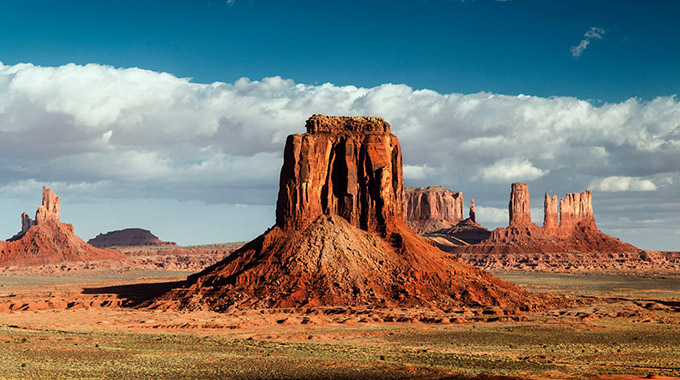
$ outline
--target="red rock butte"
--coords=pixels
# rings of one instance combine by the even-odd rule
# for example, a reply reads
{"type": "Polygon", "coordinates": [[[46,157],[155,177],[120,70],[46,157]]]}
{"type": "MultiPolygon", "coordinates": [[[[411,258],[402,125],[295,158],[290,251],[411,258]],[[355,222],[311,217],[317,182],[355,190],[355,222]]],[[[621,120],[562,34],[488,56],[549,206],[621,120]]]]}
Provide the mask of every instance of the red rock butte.
{"type": "Polygon", "coordinates": [[[594,217],[591,191],[580,193],[569,193],[561,200],[546,193],[544,197],[544,218],[542,228],[531,221],[529,189],[527,185],[522,183],[512,183],[509,206],[509,227],[493,230],[488,238],[471,245],[440,246],[441,248],[453,253],[465,261],[479,267],[493,269],[505,269],[509,268],[551,270],[556,268],[613,269],[635,268],[637,264],[664,264],[661,256],[647,253],[629,244],[625,243],[598,230],[594,217]]]}
{"type": "Polygon", "coordinates": [[[464,214],[464,202],[462,193],[451,191],[441,186],[430,186],[426,188],[405,188],[406,198],[406,216],[407,224],[419,234],[429,233],[452,227],[465,219],[464,214]]]}
{"type": "Polygon", "coordinates": [[[48,188],[43,187],[42,205],[38,207],[35,216],[35,220],[25,213],[21,214],[21,231],[6,241],[0,241],[0,264],[20,266],[25,265],[35,265],[61,262],[91,260],[114,259],[124,258],[124,254],[113,251],[96,248],[86,243],[74,234],[73,225],[60,222],[60,199],[48,188]]]}
{"type": "Polygon", "coordinates": [[[184,287],[175,289],[145,305],[154,308],[205,308],[223,310],[233,307],[295,307],[328,306],[366,307],[423,306],[444,309],[466,306],[496,306],[522,310],[543,308],[563,302],[556,298],[524,291],[485,272],[463,263],[441,251],[406,225],[404,218],[404,196],[401,148],[397,137],[390,133],[390,125],[381,118],[367,117],[336,117],[313,115],[307,122],[307,133],[289,136],[286,142],[276,214],[276,225],[222,261],[188,278],[184,287]]]}

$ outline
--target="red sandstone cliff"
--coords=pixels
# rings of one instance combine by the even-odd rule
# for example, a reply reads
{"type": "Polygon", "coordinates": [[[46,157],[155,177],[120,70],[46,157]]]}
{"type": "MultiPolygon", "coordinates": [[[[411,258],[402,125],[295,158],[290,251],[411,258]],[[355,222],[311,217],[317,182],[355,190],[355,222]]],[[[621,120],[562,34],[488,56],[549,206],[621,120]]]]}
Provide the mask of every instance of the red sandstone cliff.
{"type": "Polygon", "coordinates": [[[325,305],[374,307],[425,306],[442,309],[453,307],[491,305],[524,309],[540,308],[556,299],[530,293],[461,262],[442,252],[405,225],[401,149],[397,138],[390,133],[390,126],[381,118],[353,117],[333,117],[314,115],[307,122],[307,134],[289,136],[286,143],[276,215],[276,225],[219,263],[189,278],[185,287],[173,290],[146,306],[159,308],[180,307],[221,310],[231,307],[292,307],[325,305]]]}
{"type": "Polygon", "coordinates": [[[406,200],[406,218],[407,224],[419,234],[426,234],[453,227],[464,219],[464,202],[462,193],[458,192],[454,192],[440,186],[430,186],[426,188],[405,188],[406,200]]]}
{"type": "Polygon", "coordinates": [[[124,258],[124,254],[113,251],[96,248],[86,243],[74,234],[73,225],[60,222],[60,199],[50,189],[43,187],[42,205],[38,207],[34,221],[25,213],[21,214],[22,229],[18,234],[6,241],[0,241],[0,265],[14,266],[42,264],[70,261],[95,260],[124,258]]]}

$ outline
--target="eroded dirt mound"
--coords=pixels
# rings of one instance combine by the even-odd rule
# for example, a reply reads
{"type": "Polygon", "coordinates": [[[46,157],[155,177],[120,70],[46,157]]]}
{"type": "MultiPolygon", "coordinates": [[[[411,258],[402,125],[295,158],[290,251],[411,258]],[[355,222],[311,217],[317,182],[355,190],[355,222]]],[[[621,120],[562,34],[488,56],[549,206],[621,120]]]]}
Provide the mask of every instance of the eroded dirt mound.
{"type": "Polygon", "coordinates": [[[163,241],[149,231],[139,228],[129,228],[127,229],[113,231],[98,235],[94,238],[89,240],[88,243],[96,247],[102,248],[117,247],[137,247],[160,246],[177,246],[176,242],[169,242],[163,241]]]}
{"type": "Polygon", "coordinates": [[[551,305],[560,305],[560,299],[530,293],[461,262],[442,252],[404,225],[396,225],[390,241],[384,240],[371,233],[358,229],[339,216],[321,216],[304,230],[287,232],[276,226],[234,253],[230,257],[198,274],[189,277],[187,286],[167,294],[149,305],[156,308],[182,307],[200,308],[206,305],[209,309],[222,310],[232,307],[277,308],[329,305],[362,306],[376,308],[402,306],[406,307],[421,306],[444,309],[466,306],[497,306],[510,309],[525,310],[541,309],[551,305]]]}

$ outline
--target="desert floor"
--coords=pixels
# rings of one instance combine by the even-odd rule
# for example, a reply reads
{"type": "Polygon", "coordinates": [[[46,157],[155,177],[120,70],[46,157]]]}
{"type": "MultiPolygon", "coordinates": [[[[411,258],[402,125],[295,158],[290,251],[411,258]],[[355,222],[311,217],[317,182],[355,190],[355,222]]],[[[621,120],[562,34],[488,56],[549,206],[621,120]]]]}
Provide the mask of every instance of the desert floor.
{"type": "Polygon", "coordinates": [[[202,379],[223,378],[246,379],[283,378],[464,378],[483,374],[537,378],[596,378],[615,379],[680,377],[680,275],[575,275],[511,272],[495,272],[497,276],[532,290],[565,294],[582,299],[585,306],[516,316],[494,309],[461,309],[447,314],[415,309],[362,310],[339,308],[280,310],[233,310],[226,313],[143,310],[130,307],[170,287],[189,273],[180,271],[83,270],[42,276],[0,274],[0,379],[202,379]]]}

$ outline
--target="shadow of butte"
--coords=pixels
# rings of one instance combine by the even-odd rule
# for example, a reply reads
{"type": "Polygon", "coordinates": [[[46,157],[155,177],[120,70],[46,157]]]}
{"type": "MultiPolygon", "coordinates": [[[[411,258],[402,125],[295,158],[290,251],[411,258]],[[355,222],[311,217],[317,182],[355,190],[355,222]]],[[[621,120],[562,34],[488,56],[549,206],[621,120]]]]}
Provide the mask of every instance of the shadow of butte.
{"type": "Polygon", "coordinates": [[[163,294],[173,289],[182,287],[188,283],[185,279],[178,281],[153,283],[145,283],[121,285],[91,288],[83,288],[82,294],[93,295],[108,295],[113,294],[124,301],[122,305],[126,307],[133,307],[138,306],[163,294]]]}

